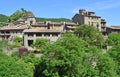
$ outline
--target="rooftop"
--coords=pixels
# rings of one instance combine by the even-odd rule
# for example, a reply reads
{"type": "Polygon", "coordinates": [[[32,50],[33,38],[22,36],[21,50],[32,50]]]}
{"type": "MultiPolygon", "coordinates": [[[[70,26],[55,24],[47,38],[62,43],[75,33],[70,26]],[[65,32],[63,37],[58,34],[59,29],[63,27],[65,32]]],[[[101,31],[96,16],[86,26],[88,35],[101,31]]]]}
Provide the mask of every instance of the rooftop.
{"type": "Polygon", "coordinates": [[[13,26],[7,26],[0,28],[0,30],[22,30],[27,29],[27,26],[25,25],[17,25],[13,26]]]}
{"type": "Polygon", "coordinates": [[[42,29],[36,28],[38,29],[26,29],[22,32],[27,33],[61,33],[63,31],[57,30],[52,30],[46,29],[42,29]]]}
{"type": "Polygon", "coordinates": [[[111,26],[109,27],[106,28],[115,29],[120,29],[120,26],[111,26]]]}

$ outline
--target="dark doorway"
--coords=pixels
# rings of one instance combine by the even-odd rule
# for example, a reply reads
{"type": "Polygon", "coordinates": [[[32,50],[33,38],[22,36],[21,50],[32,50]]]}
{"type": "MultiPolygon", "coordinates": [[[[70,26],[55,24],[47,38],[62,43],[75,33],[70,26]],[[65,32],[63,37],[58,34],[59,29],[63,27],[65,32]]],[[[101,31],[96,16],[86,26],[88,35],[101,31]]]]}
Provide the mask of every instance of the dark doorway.
{"type": "Polygon", "coordinates": [[[28,40],[28,46],[32,46],[31,45],[33,42],[33,40],[28,40]]]}

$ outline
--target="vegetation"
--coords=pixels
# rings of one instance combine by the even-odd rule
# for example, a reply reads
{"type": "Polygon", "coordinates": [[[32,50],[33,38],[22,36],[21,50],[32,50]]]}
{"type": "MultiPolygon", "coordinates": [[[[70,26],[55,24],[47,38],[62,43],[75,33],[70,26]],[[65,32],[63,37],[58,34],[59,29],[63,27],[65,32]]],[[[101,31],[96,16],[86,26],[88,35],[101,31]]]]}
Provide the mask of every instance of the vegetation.
{"type": "Polygon", "coordinates": [[[37,38],[35,42],[32,43],[34,44],[30,45],[37,50],[40,51],[48,44],[48,40],[47,39],[39,38],[38,39],[37,38]]]}
{"type": "Polygon", "coordinates": [[[108,77],[106,76],[113,77],[119,77],[118,71],[118,67],[117,69],[116,65],[118,66],[114,59],[110,56],[109,55],[108,53],[104,54],[103,54],[102,50],[97,48],[96,46],[92,46],[86,47],[87,43],[83,40],[79,38],[72,34],[64,34],[58,41],[53,44],[51,44],[47,46],[43,49],[44,53],[40,60],[39,64],[35,66],[36,68],[35,67],[34,77],[108,77]]]}
{"type": "Polygon", "coordinates": [[[7,22],[8,16],[1,14],[0,15],[0,27],[7,22]]]}
{"type": "Polygon", "coordinates": [[[117,68],[117,73],[120,77],[120,71],[119,73],[120,69],[120,50],[119,52],[120,48],[120,44],[118,45],[116,45],[108,51],[108,53],[110,56],[111,57],[112,57],[117,64],[116,66],[117,68]]]}
{"type": "Polygon", "coordinates": [[[75,30],[75,32],[74,32],[77,37],[81,38],[87,42],[88,44],[93,45],[100,47],[102,47],[102,46],[104,43],[103,37],[101,33],[93,26],[91,26],[83,24],[83,25],[78,26],[75,30]]]}
{"type": "MultiPolygon", "coordinates": [[[[27,17],[28,16],[34,16],[34,14],[30,11],[28,11],[23,8],[19,9],[21,10],[18,10],[12,14],[13,15],[8,16],[1,14],[0,15],[0,27],[4,25],[4,24],[8,22],[12,22],[12,23],[16,24],[16,23],[19,18],[23,18],[23,19],[27,17]]],[[[44,18],[36,17],[36,21],[39,22],[44,22],[48,21],[57,22],[72,22],[72,20],[65,18],[44,18]]]]}
{"type": "Polygon", "coordinates": [[[108,39],[106,41],[107,44],[112,46],[120,44],[120,35],[116,33],[111,33],[108,35],[108,39]]]}
{"type": "Polygon", "coordinates": [[[36,21],[39,22],[44,22],[48,21],[57,22],[72,22],[72,20],[64,18],[42,18],[36,17],[36,21]]]}
{"type": "Polygon", "coordinates": [[[27,11],[22,8],[20,9],[22,10],[18,10],[11,15],[8,19],[8,22],[12,22],[12,23],[16,24],[16,21],[20,18],[25,18],[30,15],[30,16],[34,16],[32,12],[31,11],[27,11]]]}
{"type": "MultiPolygon", "coordinates": [[[[7,41],[0,41],[0,67],[0,76],[3,77],[34,77],[32,76],[37,77],[119,77],[120,75],[120,51],[119,53],[120,47],[120,35],[115,33],[112,33],[108,35],[108,39],[105,41],[102,36],[101,34],[95,27],[87,25],[81,25],[76,28],[74,33],[66,33],[61,36],[56,42],[52,43],[45,39],[37,39],[35,40],[37,41],[33,42],[32,47],[36,47],[36,48],[41,50],[43,52],[38,55],[42,54],[42,56],[41,57],[37,57],[35,54],[31,53],[27,55],[23,55],[20,57],[18,56],[18,52],[12,52],[12,54],[10,55],[6,55],[4,47],[5,49],[6,45],[8,47],[17,47],[21,46],[21,41],[23,41],[23,39],[19,37],[17,37],[14,39],[14,43],[16,44],[11,44],[7,41]],[[106,42],[108,46],[112,46],[113,47],[106,52],[108,53],[103,53],[102,48],[105,44],[106,42]]],[[[16,23],[16,19],[17,21],[20,17],[24,17],[23,18],[28,15],[33,15],[33,13],[25,10],[22,8],[23,9],[17,11],[11,15],[8,19],[9,23],[10,22],[16,23]]],[[[37,21],[54,21],[58,22],[65,21],[70,21],[72,20],[62,18],[58,19],[52,18],[54,19],[38,18],[37,17],[37,21]]],[[[1,23],[7,22],[7,17],[3,15],[0,15],[0,18],[4,19],[0,21],[3,22],[1,23]]]]}
{"type": "Polygon", "coordinates": [[[5,77],[12,77],[10,76],[15,77],[33,77],[33,66],[29,63],[25,63],[24,61],[20,60],[20,59],[16,61],[15,59],[9,56],[5,55],[6,54],[1,51],[0,52],[0,76],[5,77]]]}
{"type": "Polygon", "coordinates": [[[1,14],[0,15],[0,22],[7,22],[8,16],[1,14]]]}

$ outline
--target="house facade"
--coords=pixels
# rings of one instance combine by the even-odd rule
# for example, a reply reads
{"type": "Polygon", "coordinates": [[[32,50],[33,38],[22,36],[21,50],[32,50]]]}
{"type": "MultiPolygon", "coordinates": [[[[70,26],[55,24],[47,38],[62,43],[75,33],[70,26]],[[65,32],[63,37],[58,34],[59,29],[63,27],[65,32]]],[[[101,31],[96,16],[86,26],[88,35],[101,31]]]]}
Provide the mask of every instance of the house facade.
{"type": "Polygon", "coordinates": [[[69,22],[37,22],[39,23],[32,24],[30,28],[29,29],[25,29],[23,32],[24,34],[23,38],[24,36],[24,46],[28,47],[31,46],[32,43],[35,42],[36,39],[39,38],[44,38],[50,41],[50,42],[54,42],[55,41],[60,37],[62,33],[69,32],[73,32],[74,28],[75,30],[76,24],[75,23],[69,22]]]}
{"type": "Polygon", "coordinates": [[[5,25],[1,28],[0,29],[0,39],[3,40],[7,40],[12,41],[14,38],[18,36],[21,37],[23,36],[23,30],[28,28],[27,27],[26,25],[22,25],[18,24],[20,25],[14,25],[9,23],[5,25]]]}
{"type": "Polygon", "coordinates": [[[72,19],[73,22],[79,25],[84,24],[95,26],[97,28],[98,28],[99,31],[101,31],[105,30],[106,22],[104,18],[103,20],[100,16],[96,16],[95,13],[96,12],[87,11],[84,9],[80,9],[78,14],[75,14],[73,18],[72,19]]]}
{"type": "Polygon", "coordinates": [[[108,26],[110,27],[106,27],[106,31],[108,35],[109,34],[113,32],[116,33],[120,33],[120,26],[108,26]]]}

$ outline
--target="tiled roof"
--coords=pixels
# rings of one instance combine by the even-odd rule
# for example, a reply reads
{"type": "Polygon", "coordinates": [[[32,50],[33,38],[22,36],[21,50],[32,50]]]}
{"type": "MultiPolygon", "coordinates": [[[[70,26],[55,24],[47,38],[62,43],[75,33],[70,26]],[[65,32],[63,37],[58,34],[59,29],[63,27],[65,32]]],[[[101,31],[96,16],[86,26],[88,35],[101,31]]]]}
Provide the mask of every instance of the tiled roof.
{"type": "Polygon", "coordinates": [[[92,17],[101,18],[100,16],[96,16],[88,15],[84,15],[88,17],[92,17]]]}
{"type": "Polygon", "coordinates": [[[26,29],[22,32],[27,33],[61,33],[63,31],[57,30],[53,30],[45,29],[41,29],[37,28],[39,29],[26,29]]]}
{"type": "Polygon", "coordinates": [[[22,30],[27,29],[27,26],[25,25],[17,25],[13,26],[8,26],[0,28],[0,30],[22,30]]]}
{"type": "Polygon", "coordinates": [[[49,25],[46,24],[40,24],[38,23],[30,25],[34,27],[36,26],[40,27],[38,26],[44,26],[42,27],[47,26],[49,25]]]}
{"type": "Polygon", "coordinates": [[[64,23],[60,22],[49,22],[50,25],[62,25],[64,23]]]}
{"type": "Polygon", "coordinates": [[[75,29],[76,27],[75,26],[71,27],[73,26],[67,26],[67,28],[71,29],[75,29]]]}
{"type": "Polygon", "coordinates": [[[71,22],[67,22],[64,24],[69,25],[76,26],[78,24],[71,22]]]}
{"type": "Polygon", "coordinates": [[[106,28],[115,29],[120,29],[120,26],[111,26],[109,27],[106,28]]]}

